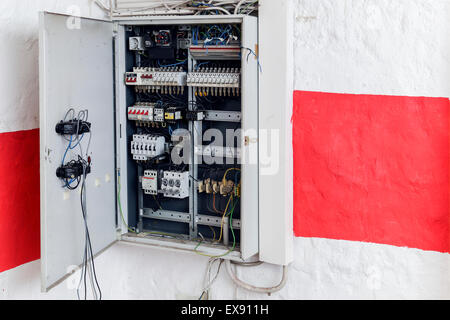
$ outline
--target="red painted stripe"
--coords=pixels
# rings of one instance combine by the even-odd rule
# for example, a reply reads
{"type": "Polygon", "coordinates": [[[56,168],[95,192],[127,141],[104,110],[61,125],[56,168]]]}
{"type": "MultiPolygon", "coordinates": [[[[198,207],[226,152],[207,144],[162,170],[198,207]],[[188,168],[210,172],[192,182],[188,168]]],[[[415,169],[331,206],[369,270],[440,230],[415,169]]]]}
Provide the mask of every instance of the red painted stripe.
{"type": "Polygon", "coordinates": [[[0,134],[0,202],[1,206],[0,213],[0,272],[40,258],[40,191],[39,168],[39,129],[34,130],[6,133],[0,134]]]}
{"type": "Polygon", "coordinates": [[[293,135],[294,153],[294,227],[296,236],[313,237],[361,241],[409,247],[450,253],[449,174],[449,99],[437,98],[338,94],[296,91],[294,95],[293,135]]]}

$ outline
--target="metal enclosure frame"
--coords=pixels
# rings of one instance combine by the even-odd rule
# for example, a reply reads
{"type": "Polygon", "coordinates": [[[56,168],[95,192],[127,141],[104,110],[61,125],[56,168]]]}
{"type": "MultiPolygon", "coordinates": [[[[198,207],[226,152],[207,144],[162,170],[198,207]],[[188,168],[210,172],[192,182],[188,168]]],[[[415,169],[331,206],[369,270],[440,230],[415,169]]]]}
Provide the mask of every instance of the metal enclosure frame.
{"type": "MultiPolygon", "coordinates": [[[[258,124],[258,62],[256,58],[247,60],[244,54],[242,60],[242,128],[243,134],[241,143],[242,149],[252,150],[256,164],[242,164],[242,194],[241,209],[242,215],[240,223],[241,235],[241,252],[237,250],[222,258],[243,261],[248,259],[259,253],[259,202],[258,187],[259,183],[258,124]]],[[[168,16],[128,19],[114,19],[116,103],[117,155],[117,170],[120,171],[122,190],[128,190],[127,171],[127,156],[128,148],[125,131],[127,120],[126,115],[123,111],[126,107],[126,87],[122,80],[125,72],[125,51],[126,45],[125,26],[148,25],[210,24],[233,23],[242,24],[242,46],[249,48],[257,52],[258,40],[257,34],[258,30],[257,18],[239,15],[240,16],[168,16]]],[[[193,251],[198,242],[178,240],[160,239],[154,237],[139,237],[128,233],[127,228],[118,215],[119,227],[122,241],[150,245],[165,249],[193,251]]],[[[181,214],[180,220],[189,221],[191,227],[194,220],[199,223],[201,218],[197,216],[196,199],[197,195],[195,191],[191,198],[190,213],[181,214]]],[[[225,247],[202,245],[202,253],[215,256],[224,254],[229,250],[225,247]]],[[[121,192],[121,200],[124,218],[128,220],[128,198],[121,192]]],[[[196,179],[196,171],[191,172],[196,179]]],[[[168,211],[162,214],[170,214],[168,211]]]]}

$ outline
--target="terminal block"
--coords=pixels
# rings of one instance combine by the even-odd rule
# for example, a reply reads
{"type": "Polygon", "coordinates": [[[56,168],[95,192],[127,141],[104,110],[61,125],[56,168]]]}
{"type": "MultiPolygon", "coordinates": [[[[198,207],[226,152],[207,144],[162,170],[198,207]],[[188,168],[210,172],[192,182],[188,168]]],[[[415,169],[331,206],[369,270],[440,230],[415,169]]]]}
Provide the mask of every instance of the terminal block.
{"type": "Polygon", "coordinates": [[[206,59],[211,60],[241,60],[241,48],[240,41],[232,41],[226,45],[215,45],[210,41],[198,41],[198,44],[189,46],[191,55],[198,60],[206,59]]]}
{"type": "Polygon", "coordinates": [[[151,68],[147,67],[143,68],[135,67],[132,72],[127,72],[125,75],[125,85],[136,86],[136,92],[146,92],[168,94],[183,94],[186,85],[187,73],[180,67],[151,68]]]}
{"type": "Polygon", "coordinates": [[[148,134],[141,135],[137,134],[133,136],[133,140],[131,143],[131,153],[133,156],[133,160],[140,161],[148,161],[161,155],[165,153],[166,140],[164,136],[156,135],[146,135],[148,134]]]}
{"type": "Polygon", "coordinates": [[[240,95],[240,69],[236,68],[200,68],[195,72],[190,72],[187,76],[187,85],[194,88],[194,94],[201,96],[236,96],[240,95]]]}

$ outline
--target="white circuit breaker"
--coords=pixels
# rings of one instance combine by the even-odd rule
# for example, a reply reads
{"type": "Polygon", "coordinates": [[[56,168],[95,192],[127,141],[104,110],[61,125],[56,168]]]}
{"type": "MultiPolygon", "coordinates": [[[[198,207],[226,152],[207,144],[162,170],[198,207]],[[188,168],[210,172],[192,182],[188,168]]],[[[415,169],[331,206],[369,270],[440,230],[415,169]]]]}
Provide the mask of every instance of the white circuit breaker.
{"type": "Polygon", "coordinates": [[[133,155],[133,159],[137,161],[146,161],[163,154],[165,150],[165,145],[166,141],[164,136],[148,135],[140,135],[136,134],[138,135],[133,135],[133,140],[131,143],[131,154],[133,155]]]}
{"type": "Polygon", "coordinates": [[[196,93],[200,92],[201,94],[217,96],[233,95],[239,95],[240,81],[241,71],[237,68],[200,68],[194,72],[189,73],[187,77],[187,85],[194,88],[196,93]]]}
{"type": "Polygon", "coordinates": [[[187,73],[182,71],[177,67],[149,68],[150,67],[134,67],[132,72],[125,73],[125,81],[127,85],[138,86],[138,89],[150,91],[161,90],[165,93],[176,94],[183,94],[186,86],[187,73]]]}
{"type": "Polygon", "coordinates": [[[189,196],[189,172],[184,172],[164,171],[161,182],[161,189],[165,197],[183,199],[189,196]]]}
{"type": "Polygon", "coordinates": [[[153,103],[137,103],[137,104],[128,108],[128,118],[130,121],[134,121],[153,122],[154,120],[154,108],[155,104],[153,103]]]}
{"type": "Polygon", "coordinates": [[[158,193],[158,172],[155,170],[146,170],[143,177],[142,178],[142,187],[145,193],[146,194],[153,195],[157,195],[158,193]]]}

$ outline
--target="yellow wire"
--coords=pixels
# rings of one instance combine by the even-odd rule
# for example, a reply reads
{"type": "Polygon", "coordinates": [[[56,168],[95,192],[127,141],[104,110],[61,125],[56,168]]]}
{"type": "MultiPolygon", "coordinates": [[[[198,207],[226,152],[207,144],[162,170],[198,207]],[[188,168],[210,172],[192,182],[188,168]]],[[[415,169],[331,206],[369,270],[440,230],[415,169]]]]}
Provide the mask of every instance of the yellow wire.
{"type": "Polygon", "coordinates": [[[239,171],[240,173],[241,169],[237,168],[231,168],[229,169],[225,172],[225,173],[223,177],[223,180],[226,180],[226,177],[229,172],[234,171],[232,170],[239,171]]]}
{"type": "Polygon", "coordinates": [[[231,193],[231,195],[228,202],[222,218],[221,224],[221,228],[220,235],[218,242],[221,242],[223,234],[223,230],[224,222],[228,209],[232,199],[233,199],[233,195],[231,193]]]}
{"type": "MultiPolygon", "coordinates": [[[[202,252],[197,251],[198,247],[203,243],[203,239],[202,239],[195,248],[194,251],[196,254],[207,257],[214,258],[220,258],[226,256],[232,252],[235,248],[235,246],[236,242],[235,241],[232,248],[231,248],[225,253],[224,254],[215,256],[202,253],[202,252]]],[[[226,214],[226,209],[224,216],[225,218],[226,214]]],[[[233,207],[233,211],[234,213],[234,209],[233,207]]],[[[222,227],[223,229],[223,225],[222,223],[222,227]]],[[[232,197],[231,195],[230,198],[232,197]]],[[[228,210],[228,205],[227,208],[228,210]]],[[[231,230],[233,230],[232,228],[231,230]]],[[[223,224],[223,221],[222,222],[223,224]]],[[[233,235],[234,237],[234,234],[233,235]]],[[[220,243],[220,240],[219,241],[220,243]]]]}
{"type": "Polygon", "coordinates": [[[213,193],[213,208],[215,212],[219,214],[223,214],[225,212],[219,211],[221,210],[216,209],[215,200],[215,195],[217,194],[213,193]]]}
{"type": "Polygon", "coordinates": [[[213,227],[209,226],[210,229],[213,233],[213,244],[216,240],[216,233],[213,227]]]}
{"type": "Polygon", "coordinates": [[[173,235],[167,233],[159,232],[151,232],[139,233],[129,227],[124,218],[121,202],[120,197],[121,199],[121,191],[120,172],[118,175],[118,186],[119,184],[118,193],[118,200],[119,210],[121,215],[122,221],[127,228],[129,232],[131,232],[137,235],[144,235],[142,236],[150,235],[155,234],[153,235],[158,235],[167,236],[175,238],[173,235]]]}
{"type": "Polygon", "coordinates": [[[164,210],[163,209],[160,204],[155,195],[153,195],[153,197],[158,206],[160,210],[164,210]]]}

